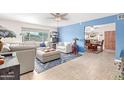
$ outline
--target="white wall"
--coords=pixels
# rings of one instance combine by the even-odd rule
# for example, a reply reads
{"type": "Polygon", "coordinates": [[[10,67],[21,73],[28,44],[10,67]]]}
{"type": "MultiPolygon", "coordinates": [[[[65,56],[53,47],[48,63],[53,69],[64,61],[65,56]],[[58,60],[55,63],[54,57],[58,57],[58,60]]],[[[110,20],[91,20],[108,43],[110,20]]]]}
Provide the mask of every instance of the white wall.
{"type": "Polygon", "coordinates": [[[93,26],[96,27],[95,31],[104,31],[102,32],[109,31],[115,31],[116,27],[115,29],[116,26],[115,23],[111,23],[109,24],[99,25],[93,26]]]}
{"type": "MultiPolygon", "coordinates": [[[[116,29],[116,27],[115,23],[110,23],[110,24],[96,25],[93,26],[93,28],[91,26],[87,26],[85,29],[85,30],[87,33],[91,33],[93,29],[93,31],[93,32],[97,34],[97,35],[98,37],[95,37],[101,40],[104,40],[104,32],[109,31],[115,31],[116,29]],[[98,35],[102,35],[100,36],[98,36],[98,35]]],[[[89,36],[85,35],[85,39],[86,38],[89,36]]]]}
{"type": "Polygon", "coordinates": [[[26,23],[17,21],[5,20],[1,20],[0,18],[0,25],[8,29],[9,30],[14,31],[16,34],[16,38],[11,38],[7,39],[9,38],[1,39],[5,42],[15,42],[13,43],[18,42],[22,42],[22,36],[20,35],[21,31],[22,26],[23,27],[30,28],[43,29],[45,29],[49,31],[56,31],[57,29],[53,27],[45,26],[34,24],[26,23]]]}

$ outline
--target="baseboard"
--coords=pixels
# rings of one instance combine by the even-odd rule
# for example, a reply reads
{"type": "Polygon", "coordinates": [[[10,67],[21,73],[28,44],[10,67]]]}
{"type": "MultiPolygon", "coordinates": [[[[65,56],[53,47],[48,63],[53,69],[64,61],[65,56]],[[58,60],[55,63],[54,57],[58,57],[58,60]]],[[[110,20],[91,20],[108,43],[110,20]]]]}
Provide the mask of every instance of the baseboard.
{"type": "Polygon", "coordinates": [[[35,71],[33,70],[26,72],[19,75],[22,75],[35,71]]]}
{"type": "Polygon", "coordinates": [[[115,62],[123,62],[119,59],[114,59],[115,62]]]}
{"type": "Polygon", "coordinates": [[[82,55],[85,53],[83,52],[77,52],[82,55]]]}

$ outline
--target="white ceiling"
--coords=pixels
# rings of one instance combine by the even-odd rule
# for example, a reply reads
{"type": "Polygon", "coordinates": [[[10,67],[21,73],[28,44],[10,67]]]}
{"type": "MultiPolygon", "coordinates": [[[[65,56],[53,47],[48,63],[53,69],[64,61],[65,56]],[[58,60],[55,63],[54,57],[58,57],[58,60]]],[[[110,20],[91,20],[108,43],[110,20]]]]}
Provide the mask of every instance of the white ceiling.
{"type": "MultiPolygon", "coordinates": [[[[49,19],[49,17],[53,17],[48,13],[15,13],[11,14],[13,13],[9,14],[8,13],[2,14],[1,12],[0,17],[0,19],[14,20],[17,21],[26,22],[30,23],[43,25],[50,26],[55,26],[56,28],[57,24],[54,20],[49,19]]],[[[80,22],[82,22],[95,19],[104,17],[114,15],[117,13],[67,13],[69,14],[65,17],[69,19],[68,20],[59,22],[59,26],[63,26],[72,24],[80,22]]]]}

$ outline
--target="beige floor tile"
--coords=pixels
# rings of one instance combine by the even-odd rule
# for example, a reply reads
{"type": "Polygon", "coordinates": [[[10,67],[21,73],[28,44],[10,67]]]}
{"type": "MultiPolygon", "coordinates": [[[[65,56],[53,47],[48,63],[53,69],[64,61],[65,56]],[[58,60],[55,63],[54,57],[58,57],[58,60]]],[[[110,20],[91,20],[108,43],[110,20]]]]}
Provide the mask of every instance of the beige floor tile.
{"type": "Polygon", "coordinates": [[[32,72],[21,76],[21,79],[24,80],[34,80],[32,79],[39,80],[111,80],[115,79],[115,76],[118,75],[117,67],[118,66],[114,65],[114,53],[112,52],[101,52],[103,53],[96,54],[90,53],[86,53],[82,56],[70,61],[54,67],[50,69],[39,74],[35,73],[37,72],[32,72]]]}

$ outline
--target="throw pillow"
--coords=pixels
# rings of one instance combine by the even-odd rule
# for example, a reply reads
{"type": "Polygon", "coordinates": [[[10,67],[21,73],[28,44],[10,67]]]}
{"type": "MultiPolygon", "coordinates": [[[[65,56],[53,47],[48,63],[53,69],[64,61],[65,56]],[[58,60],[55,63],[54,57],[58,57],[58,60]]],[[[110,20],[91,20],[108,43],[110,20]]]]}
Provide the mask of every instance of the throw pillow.
{"type": "Polygon", "coordinates": [[[45,43],[43,41],[41,44],[40,42],[40,47],[46,47],[45,43]]]}

